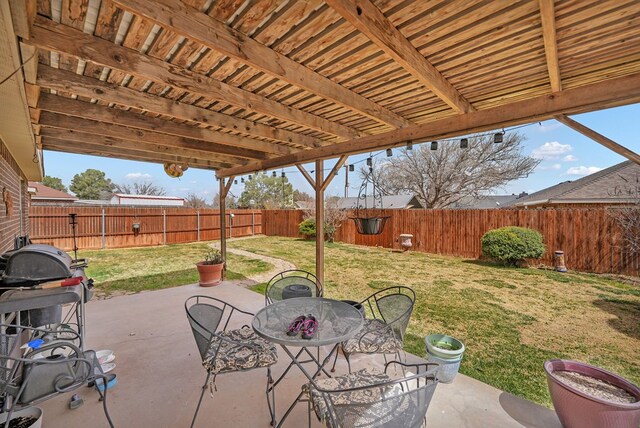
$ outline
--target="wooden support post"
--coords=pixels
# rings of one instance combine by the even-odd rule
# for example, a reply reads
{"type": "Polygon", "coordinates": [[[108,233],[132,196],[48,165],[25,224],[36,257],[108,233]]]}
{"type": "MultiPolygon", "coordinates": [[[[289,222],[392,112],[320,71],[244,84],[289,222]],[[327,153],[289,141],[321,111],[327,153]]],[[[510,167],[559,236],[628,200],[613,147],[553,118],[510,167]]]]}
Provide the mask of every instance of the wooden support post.
{"type": "Polygon", "coordinates": [[[316,276],[324,289],[324,187],[323,189],[324,173],[323,169],[324,165],[324,160],[316,160],[315,165],[315,172],[316,176],[315,180],[316,214],[316,276]]]}
{"type": "MultiPolygon", "coordinates": [[[[226,202],[226,197],[227,191],[224,178],[219,178],[219,197],[220,233],[220,242],[221,254],[224,261],[224,265],[222,275],[223,281],[226,277],[226,270],[227,266],[226,255],[226,208],[225,210],[226,202]]],[[[229,183],[232,183],[232,178],[229,178],[229,183]]]]}

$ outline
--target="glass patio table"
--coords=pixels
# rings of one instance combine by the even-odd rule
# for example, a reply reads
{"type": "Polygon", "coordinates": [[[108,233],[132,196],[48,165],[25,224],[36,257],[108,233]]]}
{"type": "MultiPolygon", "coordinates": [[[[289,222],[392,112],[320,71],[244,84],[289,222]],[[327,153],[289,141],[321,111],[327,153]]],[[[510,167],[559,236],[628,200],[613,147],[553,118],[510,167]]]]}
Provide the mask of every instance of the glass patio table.
{"type": "MultiPolygon", "coordinates": [[[[295,364],[310,382],[324,372],[327,376],[331,377],[324,367],[330,360],[332,355],[336,352],[340,343],[351,338],[359,331],[363,324],[362,314],[353,305],[341,301],[323,298],[305,297],[288,299],[276,302],[269,305],[257,312],[252,321],[252,326],[256,334],[267,340],[280,345],[290,357],[292,361],[283,373],[266,391],[270,394],[295,364]],[[318,323],[317,331],[311,339],[303,339],[300,332],[294,336],[287,335],[288,328],[294,319],[301,315],[313,315],[318,323]],[[333,345],[330,351],[324,359],[320,360],[319,347],[333,345]],[[310,373],[302,364],[311,362],[315,363],[315,367],[310,373]],[[313,347],[318,348],[317,358],[309,349],[313,347]],[[304,353],[311,359],[301,361],[300,359],[304,353]],[[292,352],[290,348],[302,348],[296,353],[292,352]]],[[[277,426],[279,428],[290,413],[303,396],[302,390],[296,399],[287,410],[277,426]]]]}

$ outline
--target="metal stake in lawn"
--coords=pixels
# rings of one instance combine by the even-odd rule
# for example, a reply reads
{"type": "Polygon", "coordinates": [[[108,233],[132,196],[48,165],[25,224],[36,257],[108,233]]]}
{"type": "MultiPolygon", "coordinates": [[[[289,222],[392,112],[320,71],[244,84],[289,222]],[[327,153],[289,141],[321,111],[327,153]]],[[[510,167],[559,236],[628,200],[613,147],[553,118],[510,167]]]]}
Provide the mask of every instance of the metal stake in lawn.
{"type": "Polygon", "coordinates": [[[69,216],[69,223],[72,227],[73,245],[74,256],[74,260],[78,260],[77,253],[78,247],[77,249],[76,236],[77,214],[75,213],[70,213],[69,216]]]}

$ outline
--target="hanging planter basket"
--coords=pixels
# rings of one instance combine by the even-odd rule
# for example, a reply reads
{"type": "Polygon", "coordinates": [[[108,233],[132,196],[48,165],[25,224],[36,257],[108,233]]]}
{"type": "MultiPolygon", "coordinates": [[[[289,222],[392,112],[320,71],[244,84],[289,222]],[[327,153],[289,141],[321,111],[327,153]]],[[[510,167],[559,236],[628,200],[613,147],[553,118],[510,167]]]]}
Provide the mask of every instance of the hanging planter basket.
{"type": "Polygon", "coordinates": [[[356,227],[358,233],[364,235],[377,235],[382,233],[387,220],[390,217],[385,216],[383,217],[353,217],[352,220],[354,220],[356,227]]]}
{"type": "Polygon", "coordinates": [[[355,224],[358,233],[364,235],[378,235],[382,233],[387,220],[390,216],[372,216],[369,210],[374,209],[378,209],[382,210],[382,191],[375,181],[373,171],[372,165],[369,163],[369,172],[364,179],[360,188],[355,211],[354,217],[351,217],[355,224]],[[371,189],[371,194],[367,195],[370,187],[371,189]]]}

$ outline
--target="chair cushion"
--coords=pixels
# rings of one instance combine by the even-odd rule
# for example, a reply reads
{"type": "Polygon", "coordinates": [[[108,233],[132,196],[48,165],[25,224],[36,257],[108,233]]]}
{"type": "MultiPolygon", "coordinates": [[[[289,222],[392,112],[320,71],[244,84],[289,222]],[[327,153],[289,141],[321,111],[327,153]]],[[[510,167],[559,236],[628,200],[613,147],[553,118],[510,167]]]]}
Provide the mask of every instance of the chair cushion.
{"type": "Polygon", "coordinates": [[[247,327],[240,328],[242,329],[224,331],[216,334],[213,339],[206,357],[203,362],[204,367],[213,374],[235,371],[248,370],[250,369],[269,366],[277,362],[277,353],[275,345],[257,336],[253,330],[247,327]],[[218,349],[217,355],[214,355],[216,349],[218,349]]]}
{"type": "MultiPolygon", "coordinates": [[[[336,391],[344,389],[362,387],[384,382],[390,380],[389,376],[374,369],[365,369],[332,378],[322,379],[316,379],[315,383],[317,387],[322,389],[336,391]]],[[[332,394],[331,398],[334,404],[338,405],[345,404],[367,404],[379,402],[386,388],[382,387],[376,388],[332,394]]],[[[310,391],[312,404],[315,412],[319,419],[325,422],[330,427],[331,423],[326,402],[322,394],[311,384],[306,384],[303,388],[308,395],[310,391]]]]}
{"type": "Polygon", "coordinates": [[[343,343],[344,350],[347,354],[356,353],[393,353],[402,350],[402,343],[394,334],[392,328],[381,320],[373,319],[365,319],[362,329],[352,338],[343,343]]]}

